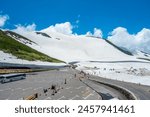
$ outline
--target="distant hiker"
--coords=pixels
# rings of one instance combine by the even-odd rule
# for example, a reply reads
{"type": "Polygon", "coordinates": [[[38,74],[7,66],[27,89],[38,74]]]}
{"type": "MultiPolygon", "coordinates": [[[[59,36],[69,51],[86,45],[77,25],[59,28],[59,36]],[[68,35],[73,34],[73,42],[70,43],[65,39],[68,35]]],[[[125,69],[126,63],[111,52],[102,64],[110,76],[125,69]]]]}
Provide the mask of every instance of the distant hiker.
{"type": "Polygon", "coordinates": [[[65,83],[63,84],[67,84],[67,80],[65,78],[65,83]]]}
{"type": "Polygon", "coordinates": [[[43,89],[43,91],[45,94],[48,90],[47,89],[43,89]]]}

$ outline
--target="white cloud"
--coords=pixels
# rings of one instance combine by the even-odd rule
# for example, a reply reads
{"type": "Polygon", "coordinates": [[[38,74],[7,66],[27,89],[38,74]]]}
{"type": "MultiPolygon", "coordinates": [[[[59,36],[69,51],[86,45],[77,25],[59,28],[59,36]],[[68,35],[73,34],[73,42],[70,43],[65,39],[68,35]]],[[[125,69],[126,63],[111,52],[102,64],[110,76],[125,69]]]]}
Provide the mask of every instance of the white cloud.
{"type": "Polygon", "coordinates": [[[54,32],[58,32],[63,34],[70,35],[74,32],[72,31],[73,27],[70,22],[66,22],[64,23],[59,23],[51,26],[46,29],[40,30],[47,33],[48,33],[52,31],[54,32]]]}
{"type": "Polygon", "coordinates": [[[136,34],[129,34],[126,28],[120,27],[119,27],[115,29],[110,33],[110,36],[108,36],[108,39],[115,44],[119,46],[124,47],[132,51],[140,50],[143,51],[150,53],[150,29],[143,28],[141,31],[136,34]]]}
{"type": "Polygon", "coordinates": [[[102,38],[103,36],[102,31],[100,29],[94,28],[94,33],[92,34],[89,30],[86,34],[86,36],[92,36],[102,38]]]}
{"type": "Polygon", "coordinates": [[[92,34],[89,30],[86,34],[86,36],[92,36],[92,34]]]}
{"type": "Polygon", "coordinates": [[[7,15],[0,15],[0,27],[3,27],[8,19],[9,19],[9,16],[7,15]]]}
{"type": "Polygon", "coordinates": [[[103,34],[102,36],[102,31],[100,29],[94,28],[94,34],[92,34],[96,37],[98,37],[102,38],[103,34]]]}
{"type": "Polygon", "coordinates": [[[36,24],[33,23],[33,24],[25,26],[18,24],[20,25],[16,25],[16,29],[12,30],[19,33],[24,32],[31,32],[35,31],[36,27],[36,24]]]}

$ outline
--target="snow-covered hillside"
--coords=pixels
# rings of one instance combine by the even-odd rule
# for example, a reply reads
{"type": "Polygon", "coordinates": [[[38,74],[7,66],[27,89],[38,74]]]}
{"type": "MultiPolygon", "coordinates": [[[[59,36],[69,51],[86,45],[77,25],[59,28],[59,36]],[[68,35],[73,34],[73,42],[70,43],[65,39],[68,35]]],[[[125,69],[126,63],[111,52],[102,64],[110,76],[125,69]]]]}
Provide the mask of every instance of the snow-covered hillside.
{"type": "Polygon", "coordinates": [[[20,59],[19,59],[11,54],[5,53],[2,51],[0,51],[0,63],[6,63],[21,64],[28,64],[37,65],[52,66],[63,66],[67,64],[64,63],[55,63],[49,62],[35,61],[31,61],[20,59]]]}
{"type": "Polygon", "coordinates": [[[134,54],[137,58],[146,60],[150,61],[150,54],[140,51],[136,51],[136,53],[134,54]]]}
{"type": "MultiPolygon", "coordinates": [[[[70,34],[71,35],[66,35],[58,32],[49,30],[49,28],[37,32],[35,31],[21,31],[13,30],[17,33],[27,38],[17,37],[12,34],[8,34],[16,40],[28,46],[45,54],[49,56],[69,63],[70,62],[78,62],[76,65],[78,66],[77,69],[82,70],[87,73],[88,73],[106,78],[107,78],[124,81],[129,82],[138,83],[148,85],[150,85],[150,63],[147,59],[143,59],[143,57],[149,57],[149,55],[141,53],[139,53],[135,56],[128,55],[124,53],[117,47],[102,39],[98,38],[74,35],[70,34]],[[141,59],[136,59],[139,58],[141,59]]],[[[13,61],[19,62],[20,61],[24,62],[24,60],[20,60],[12,59],[15,57],[8,57],[8,54],[7,56],[8,60],[13,61]]],[[[6,53],[0,53],[2,56],[6,57],[6,53]]],[[[5,57],[1,61],[5,61],[5,57]]]]}
{"type": "Polygon", "coordinates": [[[36,32],[20,32],[16,31],[16,33],[18,33],[29,39],[32,39],[30,40],[36,43],[35,45],[34,43],[32,44],[27,43],[25,44],[41,52],[50,56],[51,57],[56,58],[62,60],[66,62],[81,61],[128,61],[130,60],[135,61],[137,60],[136,57],[125,54],[116,48],[114,47],[104,40],[99,38],[89,37],[84,36],[66,35],[56,32],[52,31],[51,32],[48,28],[41,31],[41,34],[36,32]],[[49,36],[44,36],[47,35],[49,36]]]}

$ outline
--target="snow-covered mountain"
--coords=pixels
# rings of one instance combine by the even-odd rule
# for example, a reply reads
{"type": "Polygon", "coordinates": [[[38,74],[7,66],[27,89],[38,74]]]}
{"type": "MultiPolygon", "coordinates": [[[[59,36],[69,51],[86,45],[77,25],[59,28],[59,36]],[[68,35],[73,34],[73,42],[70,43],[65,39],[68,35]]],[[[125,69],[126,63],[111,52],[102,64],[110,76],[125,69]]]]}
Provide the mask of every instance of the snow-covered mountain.
{"type": "MultiPolygon", "coordinates": [[[[52,31],[47,28],[41,31],[36,32],[20,31],[14,31],[17,33],[31,40],[30,43],[25,43],[26,45],[39,51],[49,56],[66,62],[81,61],[130,61],[139,61],[135,56],[129,55],[123,52],[103,39],[98,38],[74,35],[67,35],[53,31],[52,31]]],[[[17,39],[19,42],[24,43],[23,39],[17,39]]]]}
{"type": "Polygon", "coordinates": [[[138,59],[142,59],[150,61],[150,54],[147,53],[142,51],[136,51],[134,54],[138,59]]]}
{"type": "Polygon", "coordinates": [[[34,42],[29,39],[11,31],[6,31],[0,30],[0,68],[3,63],[27,64],[41,64],[43,65],[51,63],[62,63],[63,61],[58,60],[54,58],[50,57],[43,53],[28,46],[27,45],[33,46],[38,44],[34,42]]]}
{"type": "MultiPolygon", "coordinates": [[[[32,48],[37,51],[43,53],[48,56],[68,63],[73,62],[71,63],[76,63],[77,67],[76,69],[83,70],[84,72],[106,78],[115,79],[123,81],[143,84],[148,85],[150,85],[150,63],[149,59],[150,55],[146,53],[142,52],[132,53],[127,50],[123,48],[121,48],[115,45],[111,42],[107,40],[102,39],[93,37],[89,37],[81,35],[72,35],[74,34],[67,35],[53,31],[49,30],[49,28],[48,28],[41,31],[20,31],[14,30],[15,33],[14,33],[10,31],[6,31],[7,36],[9,36],[13,39],[27,46],[32,48]]],[[[7,62],[5,61],[19,63],[19,61],[22,61],[22,63],[29,63],[29,62],[17,59],[13,56],[0,51],[0,58],[0,62],[7,62]]],[[[37,63],[44,64],[37,61],[36,63],[31,61],[30,62],[30,63],[39,64],[37,63]]],[[[47,65],[49,64],[47,63],[43,63],[47,65]]]]}

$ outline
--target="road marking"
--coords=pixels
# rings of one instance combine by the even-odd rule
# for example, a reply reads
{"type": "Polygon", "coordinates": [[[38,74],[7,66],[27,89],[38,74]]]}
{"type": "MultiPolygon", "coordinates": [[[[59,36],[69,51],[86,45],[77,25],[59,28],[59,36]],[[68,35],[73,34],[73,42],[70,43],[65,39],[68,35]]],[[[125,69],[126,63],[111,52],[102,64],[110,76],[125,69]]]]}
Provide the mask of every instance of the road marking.
{"type": "Polygon", "coordinates": [[[65,96],[63,96],[57,99],[58,100],[65,98],[65,96]]]}
{"type": "Polygon", "coordinates": [[[88,96],[82,98],[86,99],[92,95],[94,95],[90,93],[88,96]]]}
{"type": "Polygon", "coordinates": [[[78,95],[74,96],[74,97],[69,100],[71,100],[76,99],[74,98],[79,97],[79,95],[78,95]]]}
{"type": "Polygon", "coordinates": [[[88,90],[87,90],[81,95],[85,97],[85,96],[90,94],[92,93],[88,90]]]}
{"type": "Polygon", "coordinates": [[[23,88],[17,88],[13,90],[19,90],[23,88]]]}
{"type": "Polygon", "coordinates": [[[7,89],[0,90],[1,91],[12,90],[11,88],[7,88],[7,89]]]}
{"type": "Polygon", "coordinates": [[[32,89],[32,87],[27,88],[23,89],[23,91],[30,89],[32,89]]]}
{"type": "Polygon", "coordinates": [[[66,69],[61,69],[63,70],[58,70],[61,71],[69,71],[66,69]]]}
{"type": "Polygon", "coordinates": [[[72,87],[68,87],[65,89],[70,89],[72,87]]]}
{"type": "Polygon", "coordinates": [[[50,99],[52,98],[49,97],[45,98],[45,100],[52,100],[50,99]]]}
{"type": "Polygon", "coordinates": [[[44,87],[37,87],[39,88],[35,88],[34,90],[40,89],[44,87]]]}
{"type": "Polygon", "coordinates": [[[85,86],[81,86],[75,89],[80,89],[85,86]]]}

